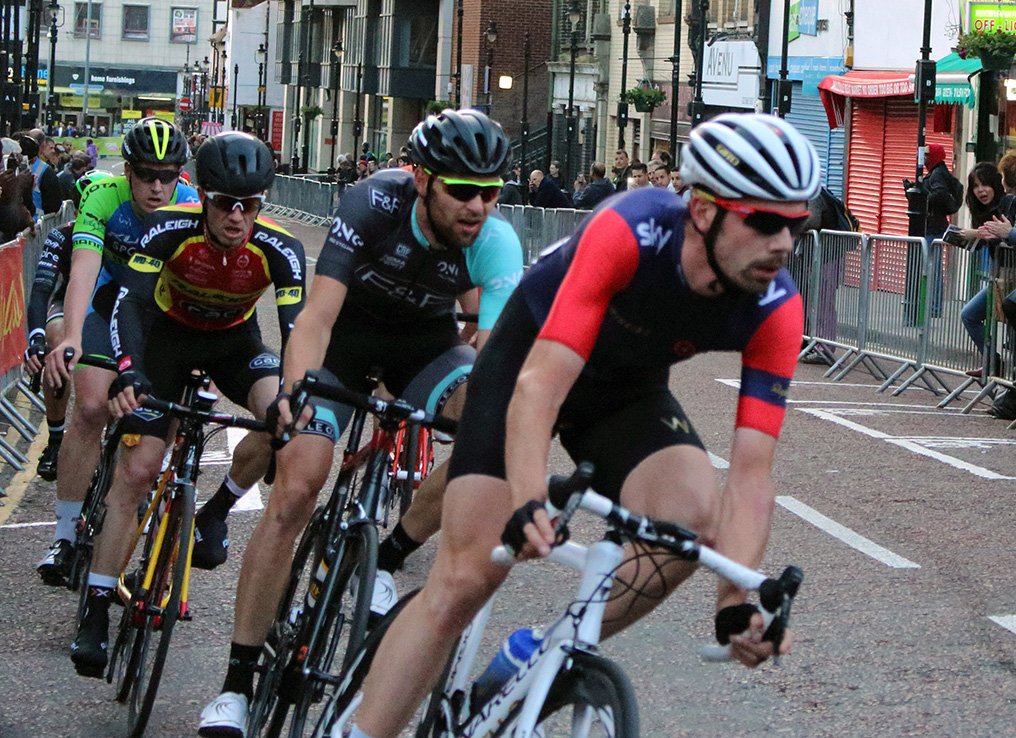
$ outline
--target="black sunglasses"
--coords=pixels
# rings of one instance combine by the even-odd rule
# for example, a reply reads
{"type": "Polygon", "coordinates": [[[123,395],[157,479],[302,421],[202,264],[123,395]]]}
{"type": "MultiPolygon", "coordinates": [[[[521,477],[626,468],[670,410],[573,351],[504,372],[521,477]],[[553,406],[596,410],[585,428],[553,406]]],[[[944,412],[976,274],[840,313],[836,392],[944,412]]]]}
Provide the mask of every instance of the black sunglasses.
{"type": "Polygon", "coordinates": [[[468,202],[474,199],[478,194],[484,203],[489,203],[495,201],[499,194],[501,189],[499,185],[454,184],[444,183],[446,191],[455,199],[461,202],[468,202]]]}
{"type": "Polygon", "coordinates": [[[169,184],[179,179],[180,174],[180,170],[159,170],[142,167],[136,167],[132,166],[131,171],[142,181],[146,183],[152,183],[157,180],[163,184],[169,184]]]}

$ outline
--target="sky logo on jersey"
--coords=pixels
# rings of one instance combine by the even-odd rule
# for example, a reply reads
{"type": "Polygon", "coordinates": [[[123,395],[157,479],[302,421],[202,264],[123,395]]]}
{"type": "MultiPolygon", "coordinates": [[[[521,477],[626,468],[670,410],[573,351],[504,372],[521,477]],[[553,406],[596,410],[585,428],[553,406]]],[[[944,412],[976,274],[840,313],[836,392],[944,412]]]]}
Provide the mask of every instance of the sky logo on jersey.
{"type": "Polygon", "coordinates": [[[380,191],[373,188],[369,188],[370,199],[371,207],[382,211],[392,215],[398,210],[401,204],[401,199],[393,196],[391,194],[380,191]]]}
{"type": "Polygon", "coordinates": [[[764,307],[786,296],[788,292],[786,289],[777,285],[775,280],[770,282],[766,291],[761,297],[758,304],[760,307],[764,307]]]}
{"type": "Polygon", "coordinates": [[[661,226],[656,224],[655,218],[650,218],[649,222],[642,222],[637,225],[635,230],[641,246],[655,248],[658,253],[669,242],[674,230],[666,230],[661,226]]]}

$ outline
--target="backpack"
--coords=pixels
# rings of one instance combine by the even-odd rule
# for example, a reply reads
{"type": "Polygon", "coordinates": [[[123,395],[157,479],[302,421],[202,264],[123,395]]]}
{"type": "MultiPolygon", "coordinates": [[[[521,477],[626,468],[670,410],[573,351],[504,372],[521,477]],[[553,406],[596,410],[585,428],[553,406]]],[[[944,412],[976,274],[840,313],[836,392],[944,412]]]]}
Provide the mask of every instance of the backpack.
{"type": "Polygon", "coordinates": [[[955,208],[949,210],[947,214],[953,214],[957,212],[963,203],[964,186],[960,180],[950,173],[947,173],[947,183],[950,194],[955,204],[955,208]]]}
{"type": "Polygon", "coordinates": [[[820,196],[823,208],[823,223],[835,224],[832,229],[839,231],[860,232],[860,222],[839,198],[823,185],[820,190],[820,196]]]}

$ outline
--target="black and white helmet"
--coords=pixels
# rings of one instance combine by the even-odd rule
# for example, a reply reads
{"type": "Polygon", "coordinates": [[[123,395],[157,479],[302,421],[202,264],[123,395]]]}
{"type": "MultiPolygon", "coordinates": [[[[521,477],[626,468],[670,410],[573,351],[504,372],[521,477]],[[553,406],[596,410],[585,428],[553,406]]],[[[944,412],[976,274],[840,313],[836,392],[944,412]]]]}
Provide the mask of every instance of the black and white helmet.
{"type": "Polygon", "coordinates": [[[771,201],[807,201],[816,195],[820,186],[820,163],[814,148],[808,140],[789,123],[772,115],[727,113],[701,123],[691,131],[689,144],[682,151],[681,177],[688,185],[705,187],[716,195],[728,199],[754,198],[771,201]]]}

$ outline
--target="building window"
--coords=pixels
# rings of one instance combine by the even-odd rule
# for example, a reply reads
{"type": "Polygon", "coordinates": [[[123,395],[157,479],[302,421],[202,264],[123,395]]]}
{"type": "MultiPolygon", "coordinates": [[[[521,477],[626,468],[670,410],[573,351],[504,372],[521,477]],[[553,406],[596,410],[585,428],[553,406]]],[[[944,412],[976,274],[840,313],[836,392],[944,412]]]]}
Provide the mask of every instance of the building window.
{"type": "MultiPolygon", "coordinates": [[[[86,35],[86,26],[88,26],[89,14],[88,9],[90,3],[80,2],[75,2],[75,16],[74,35],[78,38],[84,38],[86,35]]],[[[101,25],[102,5],[99,3],[91,2],[90,27],[88,34],[89,38],[98,39],[101,37],[101,25]]]]}
{"type": "Polygon", "coordinates": [[[129,40],[149,40],[149,16],[150,10],[148,6],[134,5],[123,5],[123,29],[122,38],[129,40]]]}

